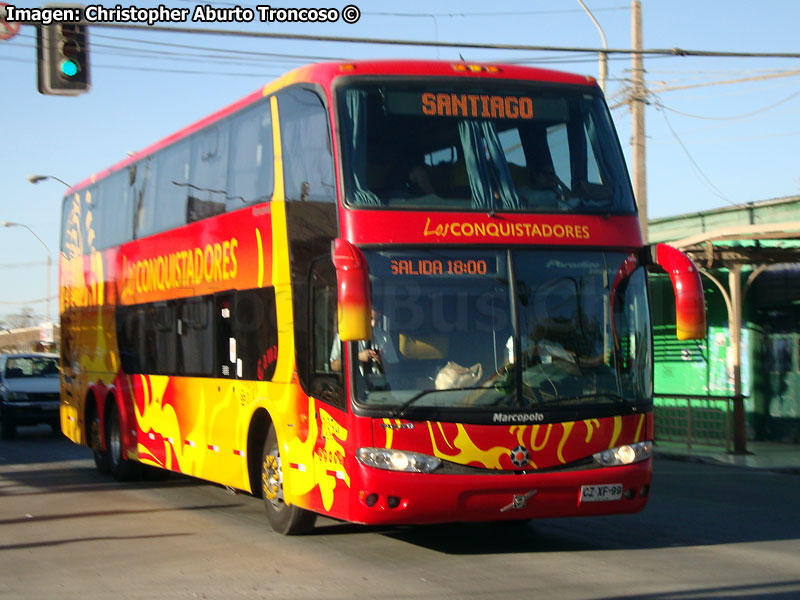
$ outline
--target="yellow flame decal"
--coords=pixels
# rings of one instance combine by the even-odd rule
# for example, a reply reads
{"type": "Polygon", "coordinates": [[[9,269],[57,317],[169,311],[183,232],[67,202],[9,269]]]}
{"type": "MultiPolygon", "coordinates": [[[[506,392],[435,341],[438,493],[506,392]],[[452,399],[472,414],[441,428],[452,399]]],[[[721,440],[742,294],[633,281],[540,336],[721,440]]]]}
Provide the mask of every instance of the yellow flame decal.
{"type": "Polygon", "coordinates": [[[543,450],[547,445],[550,434],[552,430],[553,425],[549,423],[546,427],[545,435],[543,440],[541,444],[537,445],[536,443],[536,439],[540,430],[542,426],[538,425],[534,425],[532,428],[531,443],[531,452],[537,452],[543,450]]]}
{"type": "Polygon", "coordinates": [[[512,425],[509,430],[510,434],[515,436],[515,429],[516,431],[517,443],[524,446],[524,442],[523,440],[525,431],[528,427],[525,425],[512,425]]]}
{"type": "MultiPolygon", "coordinates": [[[[465,464],[476,462],[482,464],[485,468],[496,469],[501,469],[500,458],[508,453],[508,448],[496,446],[487,450],[484,450],[476,446],[470,438],[463,425],[457,423],[457,434],[454,440],[454,449],[459,450],[458,458],[460,463],[465,464]]],[[[435,456],[448,460],[453,460],[453,456],[440,451],[436,442],[436,438],[433,434],[432,424],[428,422],[429,431],[435,456]]],[[[438,427],[442,429],[441,423],[437,423],[438,427]]]]}
{"type": "Polygon", "coordinates": [[[636,432],[635,433],[634,442],[639,442],[641,438],[643,426],[645,419],[645,414],[641,414],[637,426],[636,432]]]}
{"type": "MultiPolygon", "coordinates": [[[[392,448],[393,438],[393,429],[389,427],[385,427],[384,429],[386,437],[386,442],[385,446],[388,450],[392,448]]],[[[391,425],[392,420],[384,417],[383,422],[387,425],[391,425]]]]}
{"type": "Polygon", "coordinates": [[[616,444],[618,438],[620,434],[622,427],[622,418],[619,416],[614,416],[614,428],[610,444],[609,443],[609,448],[613,448],[616,444]]]}
{"type": "Polygon", "coordinates": [[[587,420],[584,420],[587,430],[585,441],[588,444],[593,436],[595,429],[599,429],[600,423],[598,419],[591,419],[587,420]]]}
{"type": "MultiPolygon", "coordinates": [[[[314,398],[308,397],[308,432],[304,441],[296,435],[296,427],[288,428],[284,425],[275,424],[279,431],[284,431],[289,438],[284,442],[287,452],[285,460],[302,464],[307,468],[303,471],[284,467],[284,493],[288,501],[295,503],[294,498],[298,498],[309,493],[315,487],[314,448],[318,435],[318,423],[315,417],[314,398]]],[[[278,386],[275,390],[281,389],[285,392],[276,398],[279,403],[282,399],[286,404],[286,395],[290,394],[291,386],[278,386]]]]}
{"type": "MultiPolygon", "coordinates": [[[[441,422],[437,422],[437,425],[439,429],[439,431],[442,437],[447,444],[448,448],[452,450],[456,449],[454,446],[449,443],[449,441],[446,436],[441,422]]],[[[429,424],[429,429],[430,427],[430,422],[429,424]]]]}
{"type": "Polygon", "coordinates": [[[558,446],[557,453],[557,458],[562,464],[566,463],[562,453],[563,448],[567,440],[574,425],[574,422],[566,422],[562,424],[564,430],[562,438],[558,446]]]}
{"type": "Polygon", "coordinates": [[[330,510],[333,504],[337,475],[332,475],[328,472],[342,473],[345,484],[350,488],[350,478],[345,469],[344,464],[345,451],[342,443],[347,441],[348,434],[347,430],[341,426],[324,410],[320,409],[320,435],[325,441],[324,450],[315,452],[315,468],[318,474],[318,482],[322,501],[326,510],[330,510]]]}

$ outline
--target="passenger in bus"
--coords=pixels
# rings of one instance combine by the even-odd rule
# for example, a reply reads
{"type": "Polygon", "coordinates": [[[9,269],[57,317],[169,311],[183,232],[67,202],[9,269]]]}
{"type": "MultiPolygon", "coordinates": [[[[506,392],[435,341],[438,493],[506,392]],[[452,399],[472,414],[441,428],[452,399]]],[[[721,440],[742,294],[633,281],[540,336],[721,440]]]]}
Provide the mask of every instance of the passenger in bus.
{"type": "Polygon", "coordinates": [[[382,159],[370,165],[368,179],[371,189],[379,191],[386,190],[391,197],[401,193],[403,197],[412,196],[420,196],[437,193],[428,167],[425,163],[420,152],[411,148],[391,148],[386,150],[382,159]]]}
{"type": "Polygon", "coordinates": [[[532,180],[524,183],[515,181],[517,193],[525,202],[528,207],[533,209],[550,210],[557,210],[560,196],[558,179],[552,171],[539,171],[532,180]]]}

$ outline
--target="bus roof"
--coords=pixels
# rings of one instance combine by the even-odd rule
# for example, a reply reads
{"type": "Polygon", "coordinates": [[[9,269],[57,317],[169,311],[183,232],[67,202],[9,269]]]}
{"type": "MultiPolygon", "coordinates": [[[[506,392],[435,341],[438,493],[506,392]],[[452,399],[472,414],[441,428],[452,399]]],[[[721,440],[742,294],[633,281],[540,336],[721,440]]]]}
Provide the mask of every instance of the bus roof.
{"type": "Polygon", "coordinates": [[[449,77],[454,78],[542,82],[579,85],[596,88],[597,83],[594,77],[544,69],[495,63],[463,62],[424,60],[366,60],[317,63],[306,65],[290,71],[248,95],[108,167],[75,185],[66,192],[66,196],[78,191],[179,140],[226,116],[290,85],[297,83],[316,83],[329,90],[334,80],[339,77],[366,76],[408,77],[449,77]]]}

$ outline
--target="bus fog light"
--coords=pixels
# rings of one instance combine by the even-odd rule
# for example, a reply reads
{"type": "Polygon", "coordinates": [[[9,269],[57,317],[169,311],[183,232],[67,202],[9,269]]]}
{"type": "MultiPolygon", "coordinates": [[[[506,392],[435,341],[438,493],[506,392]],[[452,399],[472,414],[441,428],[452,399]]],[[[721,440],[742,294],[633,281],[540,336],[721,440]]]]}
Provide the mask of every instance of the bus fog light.
{"type": "Polygon", "coordinates": [[[419,453],[381,448],[364,447],[357,450],[356,457],[361,463],[367,466],[386,470],[408,472],[429,473],[441,466],[441,460],[435,457],[419,453]]]}
{"type": "Polygon", "coordinates": [[[628,445],[624,445],[593,454],[593,458],[596,463],[602,466],[618,466],[631,464],[645,460],[652,456],[652,451],[653,445],[652,441],[646,441],[628,445]]]}

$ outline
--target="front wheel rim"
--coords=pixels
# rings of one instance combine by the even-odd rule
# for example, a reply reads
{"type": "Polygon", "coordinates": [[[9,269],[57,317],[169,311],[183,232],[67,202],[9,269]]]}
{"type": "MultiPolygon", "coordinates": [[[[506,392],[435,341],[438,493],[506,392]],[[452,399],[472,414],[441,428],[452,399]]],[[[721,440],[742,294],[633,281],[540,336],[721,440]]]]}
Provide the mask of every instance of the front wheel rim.
{"type": "Polygon", "coordinates": [[[285,506],[282,485],[282,473],[280,457],[276,448],[265,455],[262,470],[262,482],[264,498],[269,501],[272,506],[275,510],[281,510],[285,506]]]}

